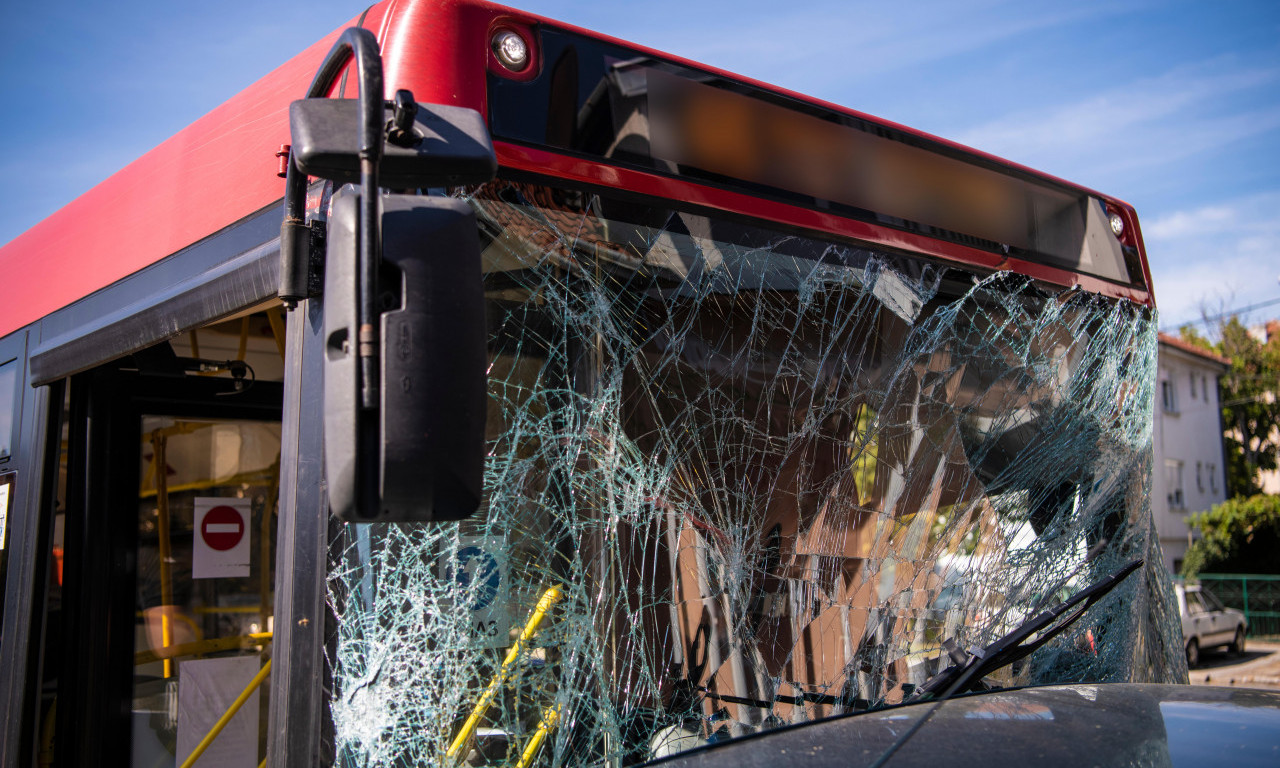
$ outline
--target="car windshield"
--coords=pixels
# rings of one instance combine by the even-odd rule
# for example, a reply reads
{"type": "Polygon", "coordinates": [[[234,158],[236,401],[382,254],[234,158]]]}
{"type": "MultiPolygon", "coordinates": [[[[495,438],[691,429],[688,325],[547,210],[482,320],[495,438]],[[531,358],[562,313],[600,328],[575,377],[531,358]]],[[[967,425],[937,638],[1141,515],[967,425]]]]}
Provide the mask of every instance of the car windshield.
{"type": "MultiPolygon", "coordinates": [[[[466,195],[481,223],[490,342],[487,497],[475,518],[452,524],[342,526],[334,529],[329,556],[331,715],[338,762],[627,765],[777,726],[894,705],[946,665],[943,640],[981,647],[1064,595],[1139,557],[1160,564],[1147,507],[1156,323],[1149,309],[1075,290],[1050,291],[1014,274],[978,275],[906,255],[726,217],[527,183],[500,180],[466,195]]],[[[1175,612],[1155,595],[1172,594],[1158,566],[1128,579],[1068,631],[1001,676],[1006,683],[1186,679],[1175,612]]]]}
{"type": "Polygon", "coordinates": [[[1211,592],[1201,589],[1200,594],[1208,610],[1215,611],[1224,611],[1225,609],[1220,600],[1211,592]]]}

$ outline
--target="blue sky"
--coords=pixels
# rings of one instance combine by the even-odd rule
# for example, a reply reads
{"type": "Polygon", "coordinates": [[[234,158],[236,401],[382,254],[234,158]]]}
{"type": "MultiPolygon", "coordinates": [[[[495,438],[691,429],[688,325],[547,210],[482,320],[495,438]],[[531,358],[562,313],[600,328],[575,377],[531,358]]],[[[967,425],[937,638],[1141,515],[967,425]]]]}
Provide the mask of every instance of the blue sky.
{"type": "MultiPolygon", "coordinates": [[[[1202,306],[1214,311],[1280,299],[1280,1],[1134,1],[920,0],[894,3],[834,2],[532,0],[521,7],[846,105],[962,142],[1126,199],[1138,208],[1155,277],[1163,326],[1198,317],[1202,306]]],[[[5,10],[12,41],[2,53],[9,97],[0,115],[1,167],[9,182],[0,211],[0,243],[6,242],[360,11],[360,1],[173,3],[123,1],[112,4],[82,2],[27,4],[5,10]]],[[[1280,304],[1252,314],[1253,319],[1280,314],[1280,304]]]]}

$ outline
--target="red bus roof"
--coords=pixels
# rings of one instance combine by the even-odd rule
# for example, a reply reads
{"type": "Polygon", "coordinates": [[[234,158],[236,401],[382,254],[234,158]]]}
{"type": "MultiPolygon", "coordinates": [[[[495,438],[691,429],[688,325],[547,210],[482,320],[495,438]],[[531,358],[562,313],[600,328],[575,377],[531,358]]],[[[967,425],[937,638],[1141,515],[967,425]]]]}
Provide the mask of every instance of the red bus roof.
{"type": "MultiPolygon", "coordinates": [[[[322,59],[342,29],[358,23],[377,32],[383,53],[387,93],[408,87],[420,102],[454,104],[486,111],[486,71],[496,66],[487,43],[494,27],[551,25],[756,87],[937,144],[969,157],[1100,198],[1122,214],[1141,254],[1141,234],[1131,205],[978,151],[871,116],[523,12],[476,0],[385,0],[321,40],[0,249],[0,269],[23,278],[0,281],[0,338],[198,241],[281,199],[284,181],[276,176],[278,148],[289,141],[287,104],[303,95],[322,59]]],[[[990,269],[1012,269],[1037,278],[1151,304],[1149,269],[1143,256],[1141,281],[1148,289],[1127,286],[810,209],[500,141],[495,143],[501,165],[583,183],[620,187],[914,251],[990,269]]]]}

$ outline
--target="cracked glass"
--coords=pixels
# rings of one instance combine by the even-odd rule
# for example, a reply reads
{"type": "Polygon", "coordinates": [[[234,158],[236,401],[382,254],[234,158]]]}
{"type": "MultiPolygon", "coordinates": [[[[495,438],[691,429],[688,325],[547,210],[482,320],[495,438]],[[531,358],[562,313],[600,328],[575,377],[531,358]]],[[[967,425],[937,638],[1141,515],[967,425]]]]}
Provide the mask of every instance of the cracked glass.
{"type": "Polygon", "coordinates": [[[340,765],[630,765],[761,730],[900,703],[948,662],[943,641],[982,647],[1056,600],[1141,556],[1150,563],[1037,653],[996,675],[1001,685],[1099,681],[1186,681],[1179,630],[1148,507],[1156,325],[1151,309],[1079,290],[1050,288],[1011,273],[978,274],[903,254],[771,228],[764,224],[524,183],[498,181],[467,194],[481,224],[490,343],[487,492],[479,513],[462,523],[335,525],[329,553],[331,712],[336,759],[340,765]]]}

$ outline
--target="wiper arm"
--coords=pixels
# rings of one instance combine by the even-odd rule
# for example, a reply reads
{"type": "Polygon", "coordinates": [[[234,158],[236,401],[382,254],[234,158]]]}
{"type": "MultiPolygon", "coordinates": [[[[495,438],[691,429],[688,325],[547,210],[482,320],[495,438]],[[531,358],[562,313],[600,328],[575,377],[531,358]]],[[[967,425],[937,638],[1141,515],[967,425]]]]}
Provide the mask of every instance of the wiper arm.
{"type": "Polygon", "coordinates": [[[951,639],[944,644],[954,664],[936,675],[921,687],[915,696],[916,700],[947,697],[979,688],[983,677],[1030,654],[1066,629],[1098,601],[1145,562],[1139,558],[1098,582],[1076,593],[1056,606],[1026,621],[1014,630],[984,648],[964,652],[951,639]],[[1042,633],[1032,641],[1028,639],[1037,633],[1042,633]]]}
{"type": "Polygon", "coordinates": [[[982,649],[964,653],[951,639],[944,644],[955,664],[932,678],[917,692],[914,701],[931,698],[934,702],[923,715],[886,750],[869,768],[882,768],[888,761],[931,717],[950,696],[979,687],[983,676],[1030,654],[1067,628],[1088,609],[1145,562],[1139,558],[1097,583],[1073,595],[1065,601],[1025,622],[1012,632],[982,649]],[[1030,642],[1026,641],[1037,632],[1044,634],[1030,642]]]}

